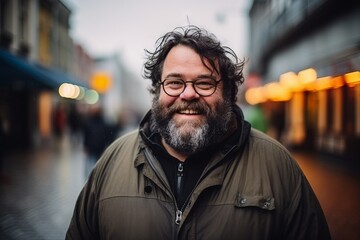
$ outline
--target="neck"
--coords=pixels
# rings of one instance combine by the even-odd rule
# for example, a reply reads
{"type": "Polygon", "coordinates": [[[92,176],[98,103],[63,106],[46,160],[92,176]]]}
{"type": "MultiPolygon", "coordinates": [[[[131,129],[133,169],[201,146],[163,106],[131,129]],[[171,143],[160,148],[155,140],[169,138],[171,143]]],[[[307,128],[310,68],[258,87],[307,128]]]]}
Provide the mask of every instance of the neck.
{"type": "Polygon", "coordinates": [[[184,162],[185,162],[185,161],[188,157],[188,155],[180,152],[171,147],[170,145],[166,143],[166,142],[162,137],[161,141],[164,147],[169,154],[174,157],[178,159],[179,161],[184,162]]]}

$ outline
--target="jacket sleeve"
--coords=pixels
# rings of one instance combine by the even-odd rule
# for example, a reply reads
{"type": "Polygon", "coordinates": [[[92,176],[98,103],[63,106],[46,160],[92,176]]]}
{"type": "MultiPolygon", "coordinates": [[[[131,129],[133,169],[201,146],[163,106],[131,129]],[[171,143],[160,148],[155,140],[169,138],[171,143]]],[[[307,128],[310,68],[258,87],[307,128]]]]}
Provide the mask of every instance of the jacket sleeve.
{"type": "Polygon", "coordinates": [[[67,231],[65,239],[69,240],[72,239],[82,239],[86,240],[99,239],[98,224],[98,219],[97,215],[98,209],[98,202],[96,198],[95,186],[94,181],[94,172],[93,172],[79,195],[76,203],[71,221],[67,231]]]}
{"type": "Polygon", "coordinates": [[[329,229],[323,212],[319,202],[309,183],[299,167],[296,175],[292,197],[289,203],[289,206],[285,212],[284,227],[284,239],[331,239],[329,229]]]}

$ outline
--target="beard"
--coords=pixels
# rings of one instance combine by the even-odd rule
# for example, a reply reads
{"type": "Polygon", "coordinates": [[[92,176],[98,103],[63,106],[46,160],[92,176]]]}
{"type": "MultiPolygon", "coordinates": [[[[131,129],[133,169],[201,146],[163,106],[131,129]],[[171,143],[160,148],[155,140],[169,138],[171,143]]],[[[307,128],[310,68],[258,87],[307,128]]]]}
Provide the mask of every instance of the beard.
{"type": "Polygon", "coordinates": [[[156,98],[153,103],[153,112],[151,122],[151,127],[152,131],[158,132],[168,145],[169,144],[174,150],[187,155],[196,153],[206,147],[219,142],[224,138],[228,130],[228,127],[232,117],[232,105],[229,100],[224,100],[216,104],[214,109],[212,109],[207,105],[198,101],[184,102],[172,105],[168,108],[163,105],[156,98]],[[177,113],[185,109],[190,109],[205,116],[205,118],[198,120],[189,120],[175,121],[173,117],[175,113],[177,113]]]}

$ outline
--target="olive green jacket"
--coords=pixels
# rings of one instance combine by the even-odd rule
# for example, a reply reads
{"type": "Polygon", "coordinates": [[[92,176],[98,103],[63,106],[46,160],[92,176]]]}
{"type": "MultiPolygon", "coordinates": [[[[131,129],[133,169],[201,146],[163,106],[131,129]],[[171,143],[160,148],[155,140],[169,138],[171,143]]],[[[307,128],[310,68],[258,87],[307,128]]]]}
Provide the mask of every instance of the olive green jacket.
{"type": "Polygon", "coordinates": [[[223,147],[213,158],[209,159],[209,163],[183,209],[179,209],[162,168],[150,149],[143,140],[138,130],[118,139],[105,151],[79,196],[67,234],[65,239],[132,239],[136,240],[147,239],[165,240],[178,239],[298,239],[330,239],[329,230],[320,205],[303,173],[285,148],[273,139],[258,131],[251,129],[250,133],[236,145],[223,147]]]}

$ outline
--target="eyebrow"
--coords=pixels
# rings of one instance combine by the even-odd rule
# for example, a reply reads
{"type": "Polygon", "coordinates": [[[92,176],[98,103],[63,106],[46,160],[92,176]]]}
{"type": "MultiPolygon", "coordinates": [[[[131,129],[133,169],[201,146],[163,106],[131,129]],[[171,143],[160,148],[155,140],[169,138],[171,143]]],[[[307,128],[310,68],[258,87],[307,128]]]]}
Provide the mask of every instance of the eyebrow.
{"type": "Polygon", "coordinates": [[[165,79],[171,77],[175,77],[182,78],[183,76],[183,74],[177,73],[172,73],[168,74],[165,78],[165,79]]]}
{"type": "MultiPolygon", "coordinates": [[[[214,76],[210,74],[201,74],[197,76],[194,79],[194,80],[199,79],[210,78],[216,80],[214,76]]],[[[183,74],[177,73],[172,73],[168,74],[165,78],[165,79],[170,77],[174,77],[181,78],[183,77],[183,74]]]]}

